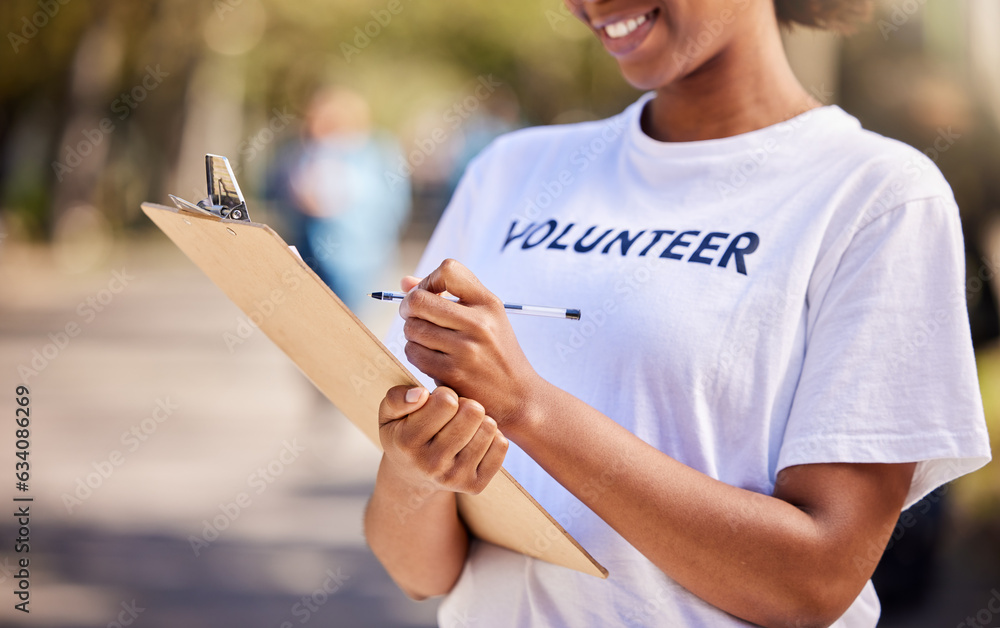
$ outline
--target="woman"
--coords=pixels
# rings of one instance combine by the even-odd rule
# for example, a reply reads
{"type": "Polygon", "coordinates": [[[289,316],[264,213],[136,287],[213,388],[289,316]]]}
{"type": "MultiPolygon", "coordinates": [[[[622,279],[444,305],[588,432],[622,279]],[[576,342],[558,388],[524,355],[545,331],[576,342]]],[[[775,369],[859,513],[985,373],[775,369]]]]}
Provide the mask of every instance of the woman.
{"type": "Polygon", "coordinates": [[[442,626],[875,626],[880,611],[869,579],[901,510],[938,486],[985,464],[990,456],[968,327],[960,222],[949,187],[931,163],[916,150],[867,132],[838,107],[821,107],[792,76],[778,36],[782,20],[842,28],[867,11],[867,2],[743,0],[567,0],[572,11],[596,33],[632,85],[651,92],[610,121],[524,130],[499,139],[471,166],[431,241],[400,311],[407,360],[441,387],[389,390],[380,410],[380,435],[385,452],[365,521],[369,544],[398,584],[414,598],[448,594],[438,616],[442,626]],[[502,464],[611,572],[605,582],[470,539],[456,514],[454,493],[481,490],[502,464]],[[582,322],[507,318],[496,294],[509,301],[582,308],[582,322]],[[402,522],[394,509],[427,484],[436,489],[402,522]],[[436,297],[445,290],[461,298],[458,304],[436,297]]]}

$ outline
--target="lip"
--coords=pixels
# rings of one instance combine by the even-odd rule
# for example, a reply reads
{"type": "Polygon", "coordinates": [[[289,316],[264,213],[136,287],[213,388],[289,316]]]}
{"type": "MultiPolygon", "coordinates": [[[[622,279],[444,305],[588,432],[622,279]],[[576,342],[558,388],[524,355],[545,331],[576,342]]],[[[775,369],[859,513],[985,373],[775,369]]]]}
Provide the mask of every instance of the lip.
{"type": "Polygon", "coordinates": [[[590,22],[591,27],[593,28],[608,52],[614,56],[619,57],[627,55],[637,49],[646,39],[660,16],[659,8],[654,8],[647,11],[632,12],[614,16],[604,17],[590,22]],[[607,25],[632,18],[638,18],[646,15],[646,21],[630,34],[620,38],[612,38],[607,35],[605,29],[607,25]]]}

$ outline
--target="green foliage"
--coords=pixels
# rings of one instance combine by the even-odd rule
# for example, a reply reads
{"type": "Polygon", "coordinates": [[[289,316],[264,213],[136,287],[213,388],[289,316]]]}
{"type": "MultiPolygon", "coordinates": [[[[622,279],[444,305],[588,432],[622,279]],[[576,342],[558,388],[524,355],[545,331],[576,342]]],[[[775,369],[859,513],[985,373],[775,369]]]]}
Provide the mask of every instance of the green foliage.
{"type": "Polygon", "coordinates": [[[577,110],[577,118],[612,115],[636,97],[589,31],[569,14],[559,0],[509,0],[499,3],[362,0],[332,3],[327,0],[149,0],[4,0],[0,5],[0,32],[7,35],[0,47],[0,146],[8,165],[29,154],[39,158],[29,168],[0,166],[0,202],[5,209],[23,213],[36,234],[69,202],[98,202],[116,225],[131,219],[135,198],[162,196],[179,154],[182,132],[190,115],[190,91],[205,88],[196,81],[198,67],[208,59],[233,55],[244,73],[241,97],[249,120],[258,120],[275,106],[302,113],[313,89],[331,81],[356,87],[370,98],[379,124],[400,132],[423,110],[446,107],[462,98],[480,75],[490,75],[510,88],[520,104],[522,120],[530,124],[548,123],[565,110],[577,110]],[[93,126],[104,116],[116,123],[96,174],[68,188],[53,163],[65,159],[67,147],[80,139],[80,124],[93,126]],[[118,117],[119,98],[141,83],[149,67],[160,64],[171,78],[123,120],[118,117]]]}

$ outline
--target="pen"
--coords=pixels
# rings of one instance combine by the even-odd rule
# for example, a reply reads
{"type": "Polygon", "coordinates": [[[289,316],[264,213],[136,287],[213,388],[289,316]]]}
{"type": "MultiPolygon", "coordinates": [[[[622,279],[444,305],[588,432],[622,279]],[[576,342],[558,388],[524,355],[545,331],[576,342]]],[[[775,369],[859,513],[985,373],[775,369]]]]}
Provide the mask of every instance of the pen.
{"type": "MultiPolygon", "coordinates": [[[[580,320],[582,312],[578,309],[568,309],[544,306],[525,305],[504,303],[504,307],[508,313],[520,314],[538,316],[576,320],[580,320]]],[[[405,293],[391,292],[384,291],[369,293],[369,296],[377,300],[386,301],[402,301],[406,295],[405,293]]],[[[454,302],[460,301],[455,297],[442,297],[454,302]]]]}

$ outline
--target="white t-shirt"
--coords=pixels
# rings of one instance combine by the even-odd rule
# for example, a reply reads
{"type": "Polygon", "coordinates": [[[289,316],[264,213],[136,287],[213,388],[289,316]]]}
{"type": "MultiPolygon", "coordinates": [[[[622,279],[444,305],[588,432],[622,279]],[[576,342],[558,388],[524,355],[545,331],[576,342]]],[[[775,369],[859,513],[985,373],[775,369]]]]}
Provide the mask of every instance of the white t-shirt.
{"type": "MultiPolygon", "coordinates": [[[[861,129],[858,121],[834,105],[816,109],[777,125],[734,137],[687,143],[659,143],[640,131],[639,115],[650,93],[619,115],[604,121],[521,130],[498,139],[470,166],[430,242],[416,273],[423,277],[448,256],[465,263],[494,294],[509,302],[582,309],[581,321],[511,316],[511,321],[524,352],[540,375],[596,408],[674,459],[731,485],[771,495],[778,471],[791,465],[834,462],[918,462],[906,506],[938,486],[987,463],[990,455],[966,311],[963,246],[958,210],[948,185],[930,160],[912,148],[861,129]]],[[[611,574],[605,581],[476,541],[460,579],[439,610],[443,628],[623,626],[711,627],[748,625],[697,598],[675,583],[512,444],[504,466],[611,574]]],[[[870,582],[836,627],[875,626],[880,606],[870,582]]],[[[396,322],[388,343],[403,361],[401,321],[396,322]]]]}

